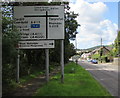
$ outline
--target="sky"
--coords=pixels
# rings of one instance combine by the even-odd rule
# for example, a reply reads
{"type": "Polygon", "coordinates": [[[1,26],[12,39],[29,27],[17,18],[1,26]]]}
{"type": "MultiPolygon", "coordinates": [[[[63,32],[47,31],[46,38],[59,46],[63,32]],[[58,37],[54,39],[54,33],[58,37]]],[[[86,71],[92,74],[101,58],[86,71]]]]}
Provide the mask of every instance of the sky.
{"type": "MultiPolygon", "coordinates": [[[[77,42],[77,49],[85,49],[93,47],[101,44],[101,37],[103,41],[102,44],[104,45],[108,45],[114,43],[114,41],[117,35],[118,25],[118,2],[88,2],[85,0],[72,0],[70,3],[71,11],[75,11],[74,12],[79,14],[79,15],[76,20],[81,26],[76,30],[80,33],[78,33],[76,38],[77,42]]],[[[72,43],[75,45],[75,41],[69,41],[72,43]]]]}

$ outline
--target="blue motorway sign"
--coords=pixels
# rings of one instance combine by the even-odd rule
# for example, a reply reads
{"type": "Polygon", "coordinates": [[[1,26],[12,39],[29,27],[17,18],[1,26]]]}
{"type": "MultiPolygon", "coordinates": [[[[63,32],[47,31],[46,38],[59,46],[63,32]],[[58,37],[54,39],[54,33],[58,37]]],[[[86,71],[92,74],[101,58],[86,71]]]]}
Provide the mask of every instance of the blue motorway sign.
{"type": "Polygon", "coordinates": [[[40,28],[40,24],[31,24],[31,28],[40,28]]]}

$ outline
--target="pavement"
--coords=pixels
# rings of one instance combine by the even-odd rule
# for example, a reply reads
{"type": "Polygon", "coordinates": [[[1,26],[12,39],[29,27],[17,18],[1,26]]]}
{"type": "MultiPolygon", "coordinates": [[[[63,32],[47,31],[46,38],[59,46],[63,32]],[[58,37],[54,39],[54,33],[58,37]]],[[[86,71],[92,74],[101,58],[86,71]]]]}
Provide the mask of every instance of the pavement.
{"type": "Polygon", "coordinates": [[[79,61],[78,64],[79,64],[88,71],[89,71],[94,78],[98,81],[99,81],[102,86],[105,87],[108,92],[113,96],[120,96],[118,93],[118,79],[119,81],[118,76],[119,71],[118,69],[118,65],[114,65],[111,63],[96,64],[92,64],[91,62],[83,61],[79,61]]]}

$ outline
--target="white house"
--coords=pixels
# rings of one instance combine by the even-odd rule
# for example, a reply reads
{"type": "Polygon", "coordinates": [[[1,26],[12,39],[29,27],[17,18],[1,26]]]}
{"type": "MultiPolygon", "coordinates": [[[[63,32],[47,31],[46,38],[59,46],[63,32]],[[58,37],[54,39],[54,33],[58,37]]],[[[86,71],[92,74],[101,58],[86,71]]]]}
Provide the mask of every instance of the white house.
{"type": "Polygon", "coordinates": [[[91,53],[83,53],[81,56],[81,58],[88,60],[91,55],[91,53]]]}

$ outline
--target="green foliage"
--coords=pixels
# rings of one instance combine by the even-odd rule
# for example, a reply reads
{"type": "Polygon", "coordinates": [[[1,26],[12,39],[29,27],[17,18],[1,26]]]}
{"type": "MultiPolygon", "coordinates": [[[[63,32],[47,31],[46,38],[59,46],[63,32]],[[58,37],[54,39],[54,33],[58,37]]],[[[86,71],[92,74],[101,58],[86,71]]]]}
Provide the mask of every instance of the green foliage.
{"type": "Polygon", "coordinates": [[[54,63],[52,62],[59,63],[60,63],[60,57],[61,53],[60,55],[61,51],[61,47],[60,42],[61,41],[57,40],[55,42],[55,48],[54,49],[50,49],[50,62],[54,63]]]}
{"type": "Polygon", "coordinates": [[[71,42],[71,44],[66,45],[65,50],[65,55],[64,60],[66,64],[69,60],[69,58],[73,56],[73,54],[74,56],[76,52],[74,48],[74,46],[71,42]]]}
{"type": "Polygon", "coordinates": [[[118,31],[118,33],[117,37],[114,42],[114,52],[115,56],[120,55],[120,31],[118,31]]]}
{"type": "Polygon", "coordinates": [[[38,77],[40,75],[44,74],[46,72],[39,70],[41,69],[36,69],[36,71],[32,72],[33,73],[26,76],[22,76],[20,79],[20,83],[22,84],[29,81],[34,78],[38,77]]]}
{"type": "Polygon", "coordinates": [[[15,77],[15,68],[17,53],[16,47],[19,39],[20,38],[19,36],[19,32],[15,29],[11,28],[13,27],[13,21],[12,17],[11,8],[10,6],[4,6],[2,9],[2,14],[3,12],[2,17],[2,63],[3,67],[2,68],[3,72],[2,70],[3,80],[3,84],[7,83],[5,82],[10,82],[12,78],[13,80],[15,77]]]}
{"type": "Polygon", "coordinates": [[[100,58],[100,54],[94,54],[93,56],[92,54],[92,59],[99,59],[100,58]]]}
{"type": "Polygon", "coordinates": [[[57,75],[52,77],[49,83],[48,83],[42,87],[37,90],[34,96],[112,96],[104,89],[106,88],[104,88],[91,76],[89,72],[88,72],[83,68],[81,66],[77,65],[74,63],[70,63],[65,66],[65,76],[64,80],[65,79],[63,84],[61,83],[60,82],[60,74],[57,75]],[[73,68],[74,70],[74,71],[72,70],[73,68]]]}
{"type": "Polygon", "coordinates": [[[110,52],[110,54],[109,52],[107,56],[109,57],[110,56],[114,57],[118,54],[116,54],[116,49],[114,47],[110,52]]]}

